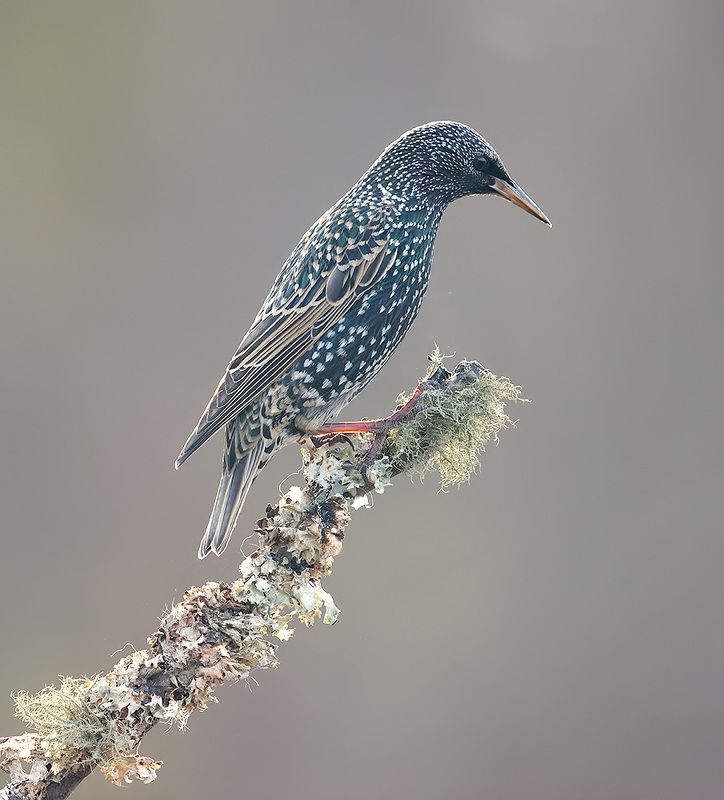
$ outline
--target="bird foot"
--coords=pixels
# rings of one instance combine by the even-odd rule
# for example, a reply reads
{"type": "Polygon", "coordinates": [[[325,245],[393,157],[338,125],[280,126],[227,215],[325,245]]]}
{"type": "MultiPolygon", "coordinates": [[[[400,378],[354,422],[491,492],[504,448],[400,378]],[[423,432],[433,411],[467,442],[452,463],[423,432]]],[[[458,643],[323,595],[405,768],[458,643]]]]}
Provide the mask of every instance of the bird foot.
{"type": "Polygon", "coordinates": [[[419,410],[418,403],[427,383],[423,382],[417,386],[409,400],[387,417],[378,419],[342,422],[332,422],[326,423],[314,433],[310,437],[316,447],[346,438],[345,434],[364,433],[374,433],[373,441],[363,460],[361,467],[362,474],[366,475],[367,470],[378,456],[386,440],[389,431],[410,419],[419,410]]]}
{"type": "MultiPolygon", "coordinates": [[[[315,448],[318,448],[324,445],[330,445],[342,442],[352,445],[350,438],[346,435],[338,433],[325,433],[321,434],[310,434],[309,438],[315,448]]],[[[299,443],[304,440],[298,439],[299,443]]]]}

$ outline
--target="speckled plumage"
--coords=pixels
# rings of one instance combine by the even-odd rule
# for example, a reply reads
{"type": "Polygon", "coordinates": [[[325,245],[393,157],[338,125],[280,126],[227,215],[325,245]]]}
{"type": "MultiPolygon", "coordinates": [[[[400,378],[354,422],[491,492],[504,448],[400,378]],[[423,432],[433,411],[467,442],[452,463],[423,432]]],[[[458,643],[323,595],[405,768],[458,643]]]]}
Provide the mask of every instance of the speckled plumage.
{"type": "Polygon", "coordinates": [[[444,208],[454,199],[472,193],[496,193],[495,182],[515,186],[492,148],[473,129],[455,122],[440,122],[414,128],[388,147],[357,183],[308,230],[283,266],[250,330],[242,341],[207,408],[179,455],[177,467],[222,426],[227,428],[222,477],[209,524],[198,555],[223,552],[252,481],[277,449],[335,417],[378,372],[403,338],[415,318],[427,287],[435,237],[444,208]]]}

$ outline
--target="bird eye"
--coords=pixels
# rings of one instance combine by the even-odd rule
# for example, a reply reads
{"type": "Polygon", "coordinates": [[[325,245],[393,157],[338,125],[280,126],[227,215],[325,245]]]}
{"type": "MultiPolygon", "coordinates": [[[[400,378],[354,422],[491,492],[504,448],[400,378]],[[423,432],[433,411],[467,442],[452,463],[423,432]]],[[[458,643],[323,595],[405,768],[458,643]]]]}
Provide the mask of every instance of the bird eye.
{"type": "Polygon", "coordinates": [[[476,155],[473,160],[473,168],[477,171],[482,171],[486,170],[489,165],[489,161],[486,157],[481,155],[476,155]]]}

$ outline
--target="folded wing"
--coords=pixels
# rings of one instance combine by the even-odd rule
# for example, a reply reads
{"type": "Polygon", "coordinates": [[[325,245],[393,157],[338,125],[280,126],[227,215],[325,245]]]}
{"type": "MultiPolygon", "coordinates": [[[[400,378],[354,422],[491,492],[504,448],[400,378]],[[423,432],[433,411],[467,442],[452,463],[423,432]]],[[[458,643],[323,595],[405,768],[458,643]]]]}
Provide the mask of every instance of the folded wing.
{"type": "Polygon", "coordinates": [[[306,259],[298,271],[285,282],[278,281],[255,322],[242,341],[196,427],[183,447],[176,463],[177,468],[210,437],[279,379],[328,331],[341,319],[360,295],[371,288],[395,260],[396,250],[389,250],[389,234],[385,232],[381,220],[372,220],[366,225],[352,228],[329,238],[322,251],[306,259]]]}

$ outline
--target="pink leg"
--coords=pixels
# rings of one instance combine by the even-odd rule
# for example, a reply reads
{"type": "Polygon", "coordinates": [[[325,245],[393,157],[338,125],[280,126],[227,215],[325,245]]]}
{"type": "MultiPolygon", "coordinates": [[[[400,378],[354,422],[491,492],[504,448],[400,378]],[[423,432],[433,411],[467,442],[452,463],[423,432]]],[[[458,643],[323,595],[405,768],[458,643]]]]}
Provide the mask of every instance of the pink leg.
{"type": "Polygon", "coordinates": [[[324,423],[311,437],[316,446],[320,445],[339,435],[358,433],[375,433],[375,438],[364,460],[365,467],[372,463],[384,443],[389,431],[412,417],[417,411],[417,405],[424,388],[424,384],[420,384],[415,390],[409,400],[387,417],[378,419],[357,421],[324,423]]]}
{"type": "Polygon", "coordinates": [[[313,435],[363,433],[369,432],[376,433],[385,433],[408,419],[416,413],[416,406],[424,387],[420,383],[406,403],[398,408],[390,415],[384,418],[369,420],[342,422],[331,422],[323,424],[313,435]]]}

